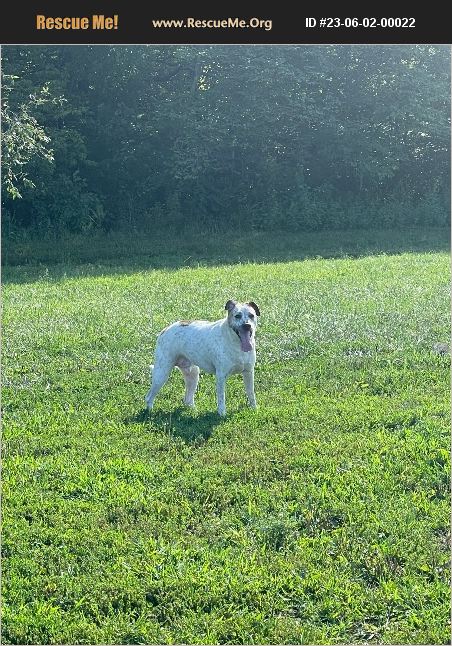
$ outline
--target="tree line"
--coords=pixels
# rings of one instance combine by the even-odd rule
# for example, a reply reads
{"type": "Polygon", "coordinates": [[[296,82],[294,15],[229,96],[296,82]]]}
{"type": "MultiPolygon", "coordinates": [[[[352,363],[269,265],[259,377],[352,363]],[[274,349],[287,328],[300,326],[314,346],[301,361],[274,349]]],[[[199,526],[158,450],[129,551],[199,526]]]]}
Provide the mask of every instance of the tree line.
{"type": "Polygon", "coordinates": [[[450,207],[450,52],[448,46],[148,46],[8,46],[2,48],[2,177],[3,217],[9,231],[47,235],[117,229],[150,232],[163,229],[175,232],[201,228],[205,230],[306,230],[448,224],[450,207]]]}

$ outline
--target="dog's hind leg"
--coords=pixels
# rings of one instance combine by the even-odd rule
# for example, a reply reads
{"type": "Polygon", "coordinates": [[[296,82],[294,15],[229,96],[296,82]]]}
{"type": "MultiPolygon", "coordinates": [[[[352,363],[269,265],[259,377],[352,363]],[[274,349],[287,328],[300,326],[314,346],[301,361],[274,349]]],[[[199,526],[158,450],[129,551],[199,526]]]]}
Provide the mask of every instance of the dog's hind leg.
{"type": "Polygon", "coordinates": [[[151,366],[151,370],[152,380],[151,387],[147,394],[145,399],[148,409],[152,409],[155,398],[159,391],[168,379],[174,364],[166,362],[158,361],[155,366],[151,366]]]}
{"type": "Polygon", "coordinates": [[[184,402],[187,406],[194,407],[194,396],[198,385],[199,379],[199,375],[200,371],[198,366],[190,364],[188,361],[182,360],[177,363],[177,365],[181,371],[184,377],[185,385],[185,391],[184,402]]]}

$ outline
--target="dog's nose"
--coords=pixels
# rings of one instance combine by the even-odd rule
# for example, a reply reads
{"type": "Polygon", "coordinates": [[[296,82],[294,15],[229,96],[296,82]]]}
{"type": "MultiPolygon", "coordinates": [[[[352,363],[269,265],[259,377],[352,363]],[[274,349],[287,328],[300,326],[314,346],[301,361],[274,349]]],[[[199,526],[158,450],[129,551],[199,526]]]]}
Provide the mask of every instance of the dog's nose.
{"type": "Polygon", "coordinates": [[[248,331],[252,329],[252,325],[248,323],[244,323],[242,327],[246,330],[248,330],[248,331]]]}

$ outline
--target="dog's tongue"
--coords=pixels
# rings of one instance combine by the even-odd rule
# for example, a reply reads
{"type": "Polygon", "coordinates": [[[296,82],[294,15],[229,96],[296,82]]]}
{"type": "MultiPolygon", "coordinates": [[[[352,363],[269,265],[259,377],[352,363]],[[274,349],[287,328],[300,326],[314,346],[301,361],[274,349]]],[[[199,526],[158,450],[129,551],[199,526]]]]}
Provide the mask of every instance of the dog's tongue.
{"type": "Polygon", "coordinates": [[[245,352],[248,352],[252,350],[252,346],[250,341],[251,337],[251,332],[248,330],[239,329],[239,334],[241,345],[241,350],[245,352]]]}

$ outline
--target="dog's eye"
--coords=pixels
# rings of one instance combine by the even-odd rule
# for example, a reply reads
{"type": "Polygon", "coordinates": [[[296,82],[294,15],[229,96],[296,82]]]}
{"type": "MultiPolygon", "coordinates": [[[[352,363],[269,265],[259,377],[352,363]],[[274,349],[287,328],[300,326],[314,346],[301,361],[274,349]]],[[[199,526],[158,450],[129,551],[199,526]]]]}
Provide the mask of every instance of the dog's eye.
{"type": "Polygon", "coordinates": [[[236,319],[240,319],[241,318],[241,314],[236,314],[235,317],[236,319]]]}
{"type": "Polygon", "coordinates": [[[254,314],[250,313],[249,314],[249,318],[254,319],[254,314]]]}

